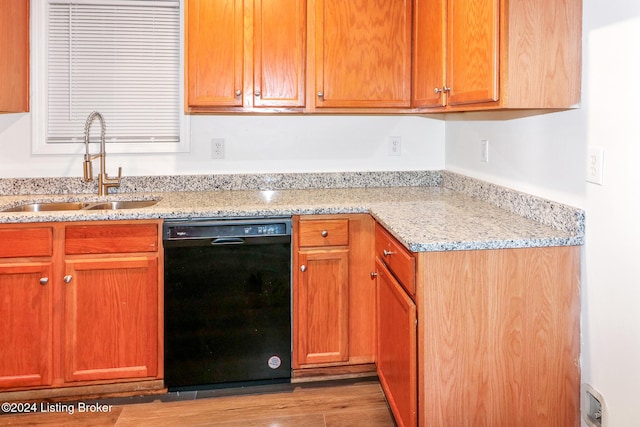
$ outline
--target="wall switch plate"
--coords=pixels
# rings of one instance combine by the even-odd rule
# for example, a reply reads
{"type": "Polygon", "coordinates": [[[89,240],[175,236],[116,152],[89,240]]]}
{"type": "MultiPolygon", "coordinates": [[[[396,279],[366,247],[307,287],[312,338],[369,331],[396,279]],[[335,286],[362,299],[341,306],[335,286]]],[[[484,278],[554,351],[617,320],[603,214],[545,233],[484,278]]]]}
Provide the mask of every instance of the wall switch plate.
{"type": "Polygon", "coordinates": [[[480,140],[481,154],[481,162],[486,163],[488,163],[489,159],[489,140],[485,139],[481,139],[483,140],[480,140]]]}
{"type": "Polygon", "coordinates": [[[603,185],[604,149],[601,147],[588,147],[587,162],[587,174],[586,181],[589,182],[600,185],[603,185]]]}
{"type": "Polygon", "coordinates": [[[225,139],[221,138],[213,138],[212,141],[212,151],[211,158],[214,159],[224,159],[225,155],[225,139]]]}
{"type": "Polygon", "coordinates": [[[399,136],[390,136],[389,139],[389,156],[400,156],[401,154],[401,137],[399,136]]]}

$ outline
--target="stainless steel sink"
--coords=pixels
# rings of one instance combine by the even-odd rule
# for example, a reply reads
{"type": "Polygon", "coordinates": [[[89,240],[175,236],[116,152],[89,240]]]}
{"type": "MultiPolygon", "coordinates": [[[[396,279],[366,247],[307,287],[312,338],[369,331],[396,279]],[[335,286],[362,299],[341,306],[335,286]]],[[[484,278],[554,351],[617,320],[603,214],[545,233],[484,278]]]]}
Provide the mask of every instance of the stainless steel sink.
{"type": "Polygon", "coordinates": [[[97,202],[51,202],[29,203],[1,210],[1,212],[30,212],[53,211],[86,210],[107,210],[134,209],[147,207],[155,205],[158,201],[156,200],[119,200],[121,201],[97,202]]]}
{"type": "Polygon", "coordinates": [[[127,200],[125,201],[120,201],[102,202],[91,204],[83,209],[92,210],[109,210],[130,209],[134,209],[147,207],[155,205],[157,202],[157,200],[127,200]]]}

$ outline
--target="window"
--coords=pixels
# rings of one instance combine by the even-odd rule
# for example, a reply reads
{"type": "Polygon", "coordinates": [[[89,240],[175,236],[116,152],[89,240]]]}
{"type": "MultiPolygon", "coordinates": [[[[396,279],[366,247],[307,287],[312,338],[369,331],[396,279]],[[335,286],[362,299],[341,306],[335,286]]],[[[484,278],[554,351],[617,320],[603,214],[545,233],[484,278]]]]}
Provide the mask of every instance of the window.
{"type": "MultiPolygon", "coordinates": [[[[181,17],[180,2],[175,0],[32,0],[32,37],[34,44],[32,57],[33,151],[37,154],[69,154],[82,152],[85,121],[92,111],[99,111],[105,117],[108,152],[122,153],[175,152],[188,150],[186,125],[187,121],[182,111],[181,17]]],[[[91,142],[98,140],[99,133],[93,126],[91,142]]]]}

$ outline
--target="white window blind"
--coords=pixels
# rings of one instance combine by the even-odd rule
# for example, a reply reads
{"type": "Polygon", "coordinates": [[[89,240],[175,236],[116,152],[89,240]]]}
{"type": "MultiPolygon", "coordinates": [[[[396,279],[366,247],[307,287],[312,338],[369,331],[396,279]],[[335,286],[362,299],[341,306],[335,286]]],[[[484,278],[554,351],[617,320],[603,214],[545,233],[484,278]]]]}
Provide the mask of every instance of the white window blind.
{"type": "MultiPolygon", "coordinates": [[[[180,118],[181,114],[180,87],[180,9],[178,0],[49,0],[47,67],[48,76],[47,93],[47,143],[83,142],[85,119],[94,109],[104,116],[107,128],[107,142],[112,143],[147,143],[178,142],[180,138],[180,118]]],[[[92,136],[100,134],[92,130],[92,136]]]]}

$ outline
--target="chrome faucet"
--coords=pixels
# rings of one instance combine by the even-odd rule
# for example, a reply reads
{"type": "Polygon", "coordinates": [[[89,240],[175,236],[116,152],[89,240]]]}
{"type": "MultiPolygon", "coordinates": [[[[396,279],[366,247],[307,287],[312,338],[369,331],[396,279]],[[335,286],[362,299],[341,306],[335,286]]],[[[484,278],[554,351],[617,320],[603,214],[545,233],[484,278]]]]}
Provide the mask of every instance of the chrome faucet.
{"type": "Polygon", "coordinates": [[[84,173],[83,182],[90,182],[94,180],[93,175],[92,160],[99,157],[100,159],[100,173],[98,176],[98,195],[101,196],[108,194],[108,187],[119,187],[121,178],[122,168],[119,166],[117,178],[109,178],[106,172],[105,162],[106,158],[105,141],[106,126],[102,114],[96,111],[92,111],[88,117],[85,124],[84,135],[85,152],[83,170],[84,173]],[[100,153],[95,155],[89,154],[89,133],[91,125],[95,118],[99,119],[101,127],[100,144],[100,153]]]}

